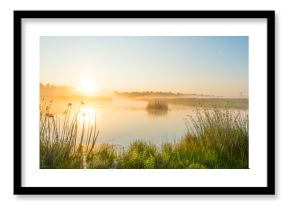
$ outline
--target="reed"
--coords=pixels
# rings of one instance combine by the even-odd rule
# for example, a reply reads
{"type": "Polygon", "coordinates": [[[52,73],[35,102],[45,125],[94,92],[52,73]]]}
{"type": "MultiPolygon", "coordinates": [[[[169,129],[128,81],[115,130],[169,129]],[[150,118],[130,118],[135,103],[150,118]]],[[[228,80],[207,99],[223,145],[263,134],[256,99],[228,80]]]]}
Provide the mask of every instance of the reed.
{"type": "Polygon", "coordinates": [[[62,169],[69,168],[86,168],[86,156],[90,154],[94,148],[99,132],[96,128],[96,124],[92,126],[93,125],[86,125],[85,122],[81,123],[79,121],[79,114],[81,106],[83,106],[83,103],[81,103],[76,112],[72,113],[72,104],[68,102],[67,108],[64,113],[63,119],[62,120],[58,117],[51,113],[50,114],[50,109],[52,102],[48,103],[44,103],[40,108],[40,168],[47,168],[51,169],[58,168],[62,169]]]}
{"type": "Polygon", "coordinates": [[[149,101],[146,108],[148,110],[166,110],[167,112],[168,108],[168,103],[166,101],[156,100],[152,100],[154,101],[149,101]]]}

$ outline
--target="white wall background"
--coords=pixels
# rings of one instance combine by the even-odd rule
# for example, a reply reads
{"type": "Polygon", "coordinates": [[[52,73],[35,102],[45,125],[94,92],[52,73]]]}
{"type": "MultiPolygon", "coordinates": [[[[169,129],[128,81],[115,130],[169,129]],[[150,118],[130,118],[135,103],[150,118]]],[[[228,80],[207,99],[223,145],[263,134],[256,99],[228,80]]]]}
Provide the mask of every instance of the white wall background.
{"type": "Polygon", "coordinates": [[[290,181],[290,163],[289,159],[290,153],[290,134],[288,128],[290,97],[288,89],[290,85],[288,78],[290,72],[289,53],[290,39],[289,41],[290,31],[289,23],[290,17],[289,8],[286,1],[276,1],[266,0],[262,1],[244,0],[237,1],[227,0],[204,0],[200,1],[182,0],[177,1],[171,0],[158,1],[156,0],[146,0],[142,1],[132,0],[107,0],[103,1],[91,0],[84,0],[80,1],[74,0],[50,0],[46,1],[32,0],[12,0],[8,1],[1,1],[0,6],[0,89],[1,96],[0,105],[0,135],[1,139],[0,152],[0,204],[55,204],[68,205],[81,204],[116,204],[120,205],[124,204],[128,205],[133,204],[164,204],[168,205],[173,204],[220,204],[224,205],[229,204],[288,204],[290,201],[290,193],[289,189],[290,181]],[[30,196],[14,196],[13,193],[13,10],[276,10],[276,196],[141,196],[30,196]]]}

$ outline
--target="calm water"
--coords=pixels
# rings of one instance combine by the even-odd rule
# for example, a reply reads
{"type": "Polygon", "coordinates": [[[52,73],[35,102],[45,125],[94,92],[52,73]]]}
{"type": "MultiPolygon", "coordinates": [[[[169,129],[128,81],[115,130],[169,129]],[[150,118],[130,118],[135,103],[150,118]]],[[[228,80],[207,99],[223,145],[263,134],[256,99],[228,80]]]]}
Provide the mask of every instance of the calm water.
{"type": "MultiPolygon", "coordinates": [[[[96,143],[107,143],[116,145],[127,146],[133,141],[138,139],[159,145],[166,142],[171,142],[178,141],[181,137],[185,135],[187,131],[185,123],[185,118],[189,115],[194,115],[193,108],[186,106],[175,106],[169,105],[169,109],[168,112],[159,113],[152,113],[147,111],[146,108],[147,102],[143,101],[136,101],[119,98],[115,98],[111,101],[105,102],[92,102],[86,103],[81,108],[79,114],[80,119],[85,121],[85,123],[93,123],[96,119],[97,127],[100,133],[96,143]]],[[[67,106],[67,101],[54,101],[52,105],[51,111],[55,114],[62,118],[64,112],[67,106]]],[[[75,112],[80,104],[79,100],[76,102],[72,102],[72,110],[75,112]]]]}

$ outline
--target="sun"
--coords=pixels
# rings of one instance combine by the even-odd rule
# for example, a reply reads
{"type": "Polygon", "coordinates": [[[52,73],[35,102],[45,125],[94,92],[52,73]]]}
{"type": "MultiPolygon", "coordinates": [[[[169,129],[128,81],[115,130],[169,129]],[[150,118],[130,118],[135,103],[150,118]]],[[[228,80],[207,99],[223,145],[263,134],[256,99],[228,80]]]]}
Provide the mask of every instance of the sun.
{"type": "Polygon", "coordinates": [[[87,75],[82,77],[81,77],[76,87],[77,90],[87,95],[92,95],[97,94],[98,91],[100,91],[100,87],[97,83],[93,77],[87,75]]]}

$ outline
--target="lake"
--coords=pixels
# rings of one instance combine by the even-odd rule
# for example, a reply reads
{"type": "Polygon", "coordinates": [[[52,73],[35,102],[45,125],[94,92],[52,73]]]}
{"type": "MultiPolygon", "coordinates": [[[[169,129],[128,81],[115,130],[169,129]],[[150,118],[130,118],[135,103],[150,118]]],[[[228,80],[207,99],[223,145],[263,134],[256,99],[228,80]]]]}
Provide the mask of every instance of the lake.
{"type": "MultiPolygon", "coordinates": [[[[79,118],[81,123],[83,122],[93,124],[96,122],[97,128],[99,131],[99,135],[97,140],[97,144],[101,144],[106,143],[115,145],[126,146],[136,140],[140,140],[158,145],[175,142],[185,135],[187,131],[185,120],[189,114],[190,115],[195,116],[194,107],[169,104],[168,111],[157,112],[151,112],[146,109],[147,103],[146,101],[115,97],[110,101],[93,101],[87,102],[83,105],[81,105],[80,101],[68,101],[72,103],[72,113],[75,113],[80,105],[79,118]]],[[[51,112],[59,117],[60,120],[63,120],[63,114],[67,107],[68,100],[54,100],[51,107],[51,112]]],[[[246,110],[239,110],[243,114],[249,112],[246,110]]],[[[231,110],[236,112],[237,110],[231,110]]]]}

